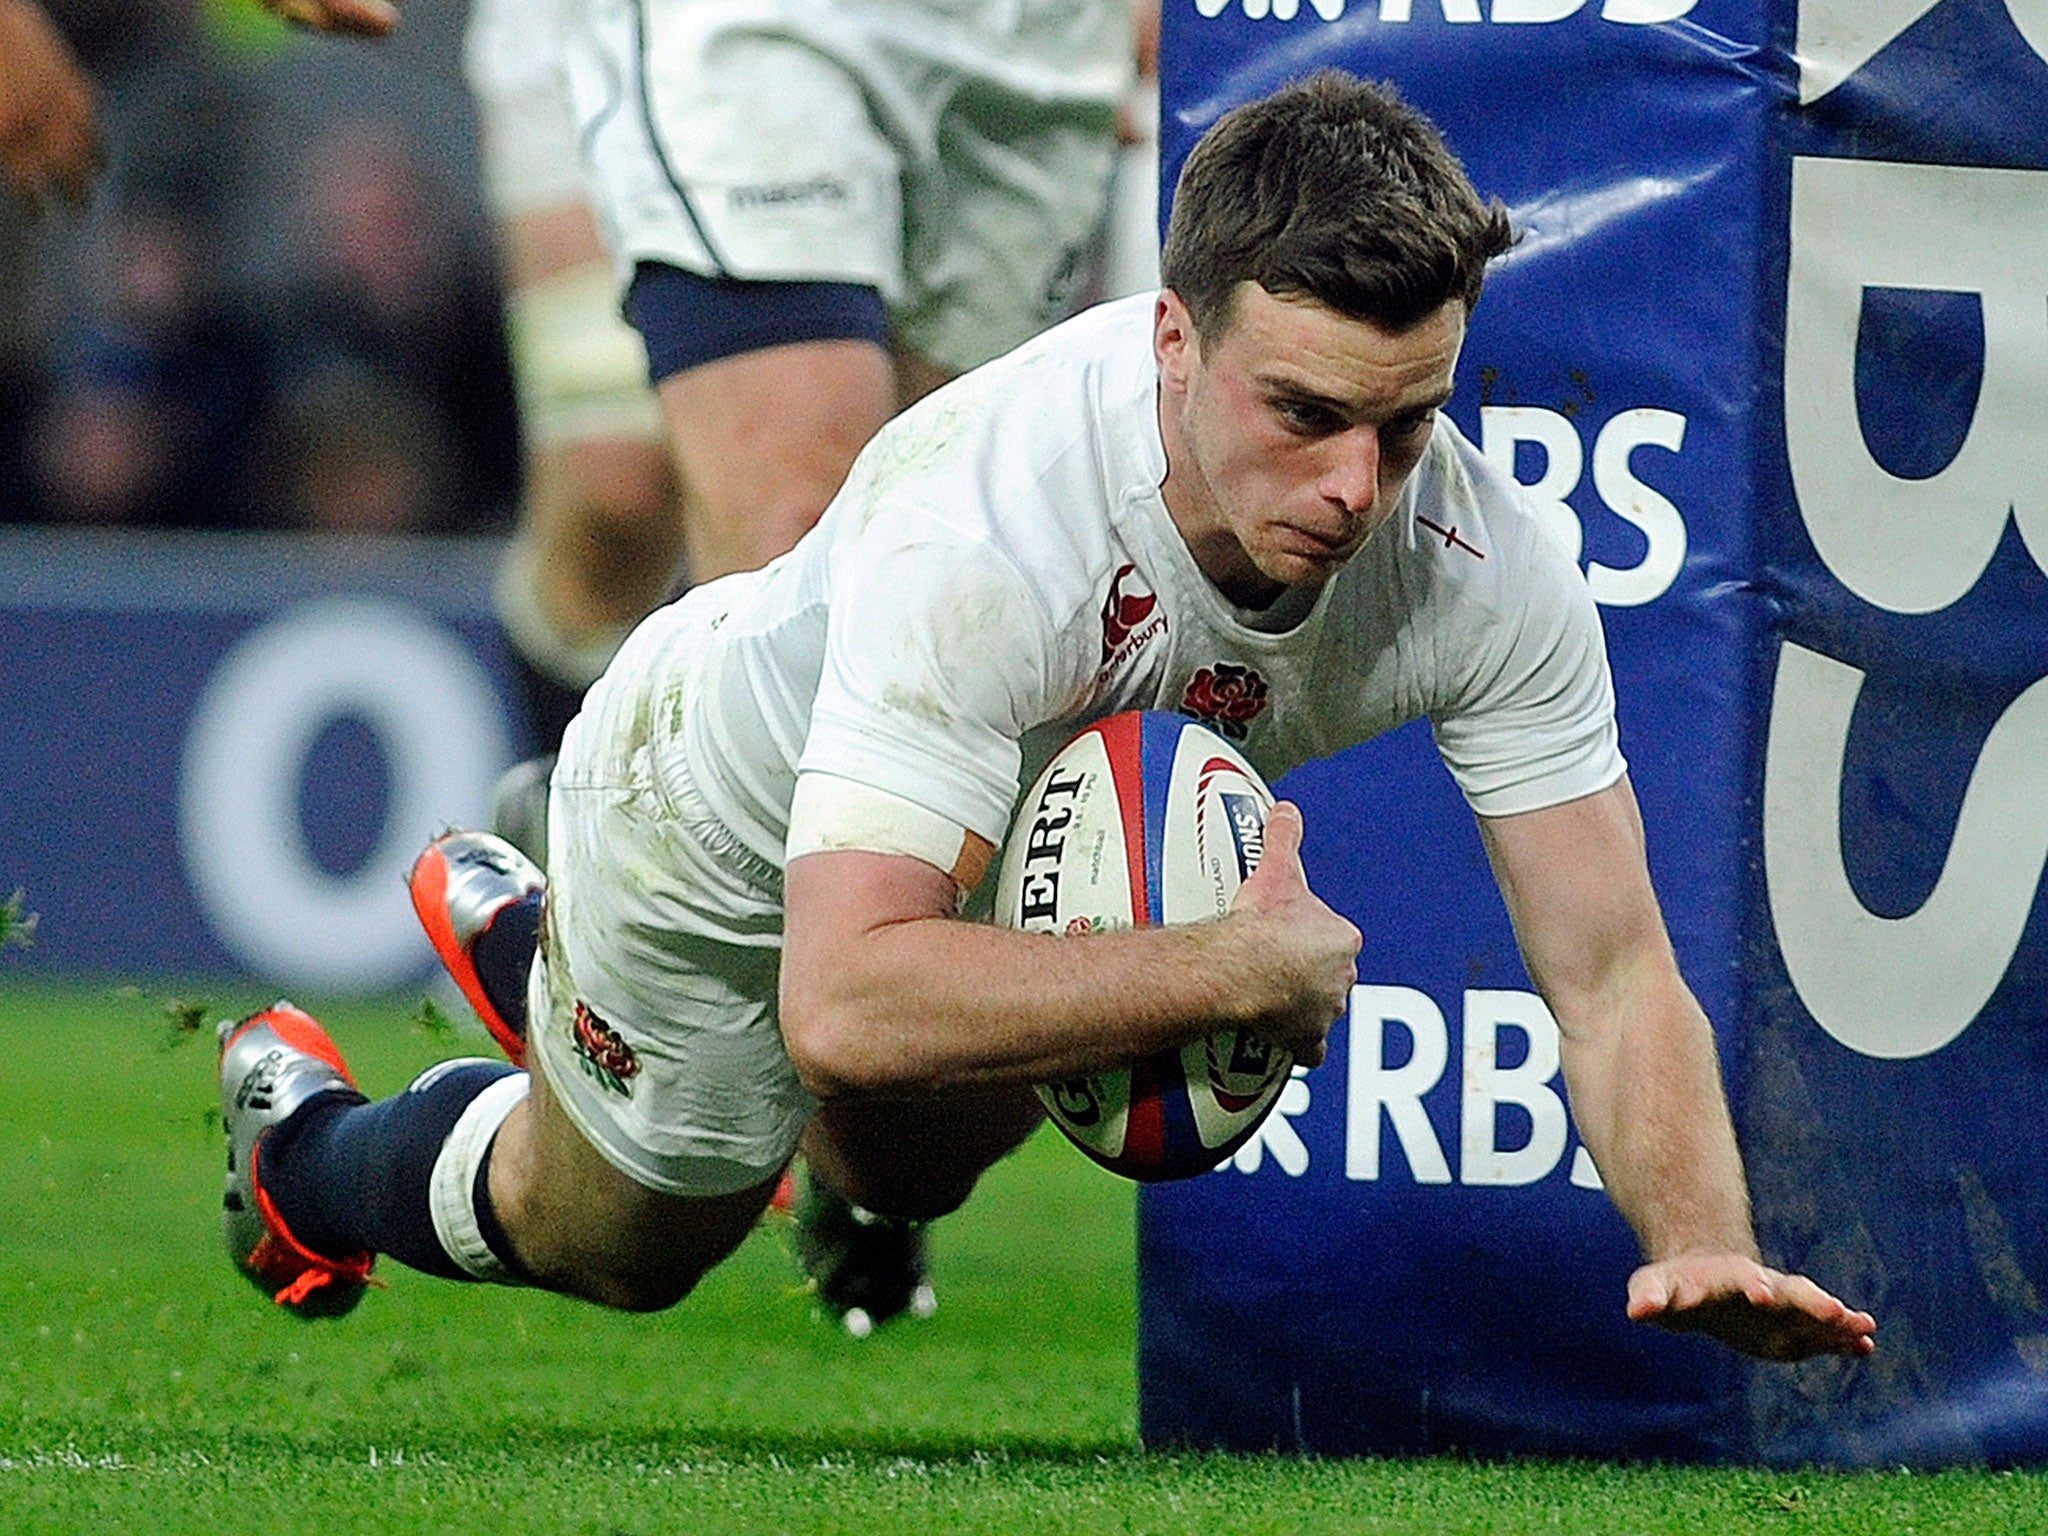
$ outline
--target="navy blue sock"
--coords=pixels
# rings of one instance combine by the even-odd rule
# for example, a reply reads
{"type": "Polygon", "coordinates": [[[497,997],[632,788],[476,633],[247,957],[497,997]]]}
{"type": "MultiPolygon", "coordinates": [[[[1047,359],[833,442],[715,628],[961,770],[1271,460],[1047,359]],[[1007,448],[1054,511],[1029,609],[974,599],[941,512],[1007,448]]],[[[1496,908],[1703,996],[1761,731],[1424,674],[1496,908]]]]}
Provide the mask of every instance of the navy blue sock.
{"type": "Polygon", "coordinates": [[[536,891],[520,901],[504,907],[471,945],[471,956],[484,992],[502,1021],[523,1037],[527,1026],[527,980],[536,947],[543,895],[536,891]]]}
{"type": "MultiPolygon", "coordinates": [[[[262,1184],[293,1236],[307,1248],[328,1258],[343,1258],[369,1249],[429,1274],[452,1279],[473,1279],[446,1253],[434,1229],[428,1200],[431,1175],[443,1144],[470,1103],[491,1084],[516,1070],[507,1064],[477,1061],[455,1065],[398,1096],[373,1103],[340,1091],[315,1097],[271,1132],[261,1143],[259,1169],[262,1184]]],[[[493,1211],[483,1231],[502,1261],[510,1251],[493,1211]]]]}

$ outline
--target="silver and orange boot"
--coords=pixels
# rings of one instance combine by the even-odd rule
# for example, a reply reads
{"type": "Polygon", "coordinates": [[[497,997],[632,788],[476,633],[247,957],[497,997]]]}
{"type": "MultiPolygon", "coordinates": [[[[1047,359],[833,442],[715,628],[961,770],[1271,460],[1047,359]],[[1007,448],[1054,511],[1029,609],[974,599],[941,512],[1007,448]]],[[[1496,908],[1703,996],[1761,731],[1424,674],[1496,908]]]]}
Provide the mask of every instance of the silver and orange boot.
{"type": "Polygon", "coordinates": [[[417,858],[407,879],[412,903],[438,958],[513,1065],[525,1066],[526,1046],[524,1019],[509,1020],[492,1004],[475,962],[475,944],[506,912],[545,891],[546,878],[538,866],[506,839],[485,831],[452,830],[435,839],[417,858]]]}
{"type": "Polygon", "coordinates": [[[355,1083],[334,1042],[313,1017],[282,1000],[248,1018],[219,1023],[222,1120],[228,1143],[222,1229],[228,1253],[238,1269],[280,1306],[303,1318],[334,1317],[354,1309],[370,1279],[375,1256],[363,1253],[336,1259],[315,1253],[293,1236],[262,1186],[259,1166],[266,1134],[316,1095],[339,1090],[355,1094],[355,1083]]]}

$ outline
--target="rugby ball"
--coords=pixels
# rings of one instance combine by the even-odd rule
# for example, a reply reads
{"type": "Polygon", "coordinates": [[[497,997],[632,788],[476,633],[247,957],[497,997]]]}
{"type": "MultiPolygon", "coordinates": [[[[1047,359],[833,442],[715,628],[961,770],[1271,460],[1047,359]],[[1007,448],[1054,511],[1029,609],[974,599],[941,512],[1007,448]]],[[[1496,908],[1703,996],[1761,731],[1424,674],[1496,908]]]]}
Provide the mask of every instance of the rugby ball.
{"type": "MultiPolygon", "coordinates": [[[[1275,799],[1256,772],[1225,739],[1191,719],[1165,712],[1128,712],[1089,726],[1051,760],[1022,799],[999,869],[995,916],[1007,926],[1076,943],[1105,930],[1196,922],[1221,917],[1262,853],[1265,819],[1275,799]]],[[[1049,1116],[1084,1153],[1119,1175],[1147,1182],[1187,1177],[1215,1168],[1253,1134],[1290,1078],[1291,1056],[1247,1032],[1231,1028],[1114,1070],[1038,1088],[1049,1116]]]]}

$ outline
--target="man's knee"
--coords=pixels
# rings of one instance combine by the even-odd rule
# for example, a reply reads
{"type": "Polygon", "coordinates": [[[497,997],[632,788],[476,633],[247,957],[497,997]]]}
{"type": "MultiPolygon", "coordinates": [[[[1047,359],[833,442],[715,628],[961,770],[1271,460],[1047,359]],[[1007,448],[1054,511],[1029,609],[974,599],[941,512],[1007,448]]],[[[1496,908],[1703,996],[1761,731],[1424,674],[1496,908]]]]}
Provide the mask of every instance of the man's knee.
{"type": "Polygon", "coordinates": [[[538,1277],[545,1288],[617,1311],[640,1313],[661,1312],[678,1303],[693,1290],[705,1271],[678,1272],[673,1266],[658,1268],[630,1268],[613,1264],[594,1265],[587,1261],[558,1267],[555,1273],[538,1277]]]}
{"type": "Polygon", "coordinates": [[[538,1077],[530,1112],[507,1121],[490,1155],[487,1183],[494,1214],[520,1269],[541,1287],[620,1310],[649,1313],[673,1306],[743,1241],[772,1195],[776,1178],[731,1194],[702,1198],[671,1195],[643,1186],[605,1161],[562,1112],[538,1077]]]}
{"type": "Polygon", "coordinates": [[[616,1310],[639,1313],[663,1311],[685,1298],[711,1269],[731,1254],[753,1226],[769,1195],[748,1191],[737,1206],[731,1199],[688,1203],[705,1209],[694,1215],[672,1210],[638,1223],[619,1217],[586,1221],[571,1226],[533,1219],[531,1206],[507,1223],[522,1265],[541,1287],[616,1310]]]}

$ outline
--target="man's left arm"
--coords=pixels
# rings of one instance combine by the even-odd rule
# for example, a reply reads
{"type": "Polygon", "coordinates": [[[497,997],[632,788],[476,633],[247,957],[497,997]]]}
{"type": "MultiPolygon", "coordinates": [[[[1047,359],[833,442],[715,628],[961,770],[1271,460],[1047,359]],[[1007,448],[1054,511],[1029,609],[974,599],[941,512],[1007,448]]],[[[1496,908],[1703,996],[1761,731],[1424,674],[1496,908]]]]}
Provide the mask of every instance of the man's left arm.
{"type": "Polygon", "coordinates": [[[36,0],[0,0],[0,181],[31,201],[40,202],[55,193],[74,205],[82,203],[103,158],[92,87],[64,39],[36,0]]]}
{"type": "Polygon", "coordinates": [[[1722,1086],[1712,1029],[1678,970],[1647,870],[1641,820],[1625,776],[1606,790],[1547,809],[1478,821],[1528,968],[1558,1022],[1573,1114],[1612,1200],[1637,1233],[1647,1260],[1629,1279],[1628,1316],[1676,1331],[1703,1332],[1760,1359],[1791,1360],[1822,1353],[1863,1354],[1874,1348],[1875,1323],[1803,1276],[1780,1273],[1761,1264],[1751,1222],[1744,1172],[1722,1086]]]}

